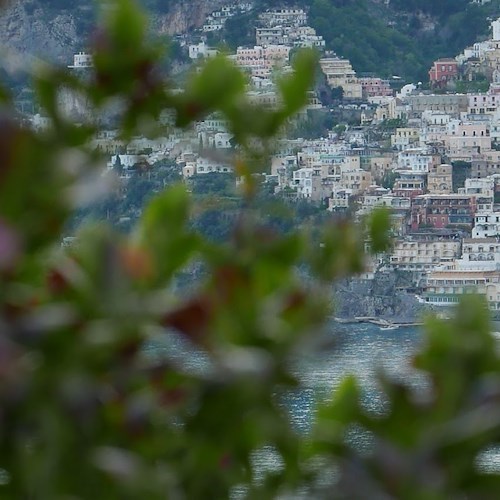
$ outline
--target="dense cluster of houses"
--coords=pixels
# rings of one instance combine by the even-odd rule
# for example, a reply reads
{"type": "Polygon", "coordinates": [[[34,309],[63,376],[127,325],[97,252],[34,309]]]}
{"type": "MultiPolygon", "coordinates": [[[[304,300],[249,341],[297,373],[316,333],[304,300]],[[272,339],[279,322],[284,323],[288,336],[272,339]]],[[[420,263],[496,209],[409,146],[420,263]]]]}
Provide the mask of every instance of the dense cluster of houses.
{"type": "MultiPolygon", "coordinates": [[[[474,291],[485,294],[492,310],[500,312],[500,19],[492,22],[492,38],[468,48],[455,59],[442,59],[435,62],[429,73],[431,86],[441,91],[422,91],[418,85],[406,85],[395,92],[388,81],[377,77],[359,77],[348,60],[324,51],[319,64],[331,89],[342,87],[345,107],[352,108],[359,118],[359,126],[349,126],[329,132],[327,137],[312,139],[281,139],[264,179],[275,186],[275,194],[291,201],[305,200],[322,206],[333,215],[346,212],[360,218],[380,206],[391,208],[395,245],[390,255],[381,256],[365,276],[369,277],[377,270],[411,272],[412,287],[424,301],[435,305],[455,304],[461,294],[474,291]],[[461,94],[442,91],[461,74],[472,74],[472,66],[488,77],[489,91],[482,93],[461,94]],[[385,129],[387,123],[398,124],[385,129]]],[[[234,147],[227,123],[221,116],[212,115],[187,131],[170,130],[168,137],[151,140],[140,138],[125,144],[111,131],[102,132],[94,141],[94,146],[110,155],[109,167],[120,164],[122,177],[127,180],[134,165],[143,162],[153,164],[161,158],[174,160],[185,178],[215,172],[232,173],[231,153],[234,147]]],[[[323,50],[324,41],[307,23],[307,15],[303,9],[283,8],[260,13],[255,46],[238,48],[230,58],[248,74],[248,99],[268,108],[280,106],[280,96],[275,84],[275,75],[290,71],[290,53],[295,47],[313,46],[323,50]]],[[[225,7],[210,16],[200,32],[215,30],[235,13],[252,9],[251,4],[239,3],[225,7]]],[[[192,60],[214,56],[218,53],[202,39],[185,46],[192,60]]],[[[92,61],[86,53],[75,54],[74,68],[88,68],[92,61]]],[[[322,109],[317,96],[311,93],[307,109],[322,109]]],[[[34,118],[34,126],[46,126],[41,116],[34,118]]]]}

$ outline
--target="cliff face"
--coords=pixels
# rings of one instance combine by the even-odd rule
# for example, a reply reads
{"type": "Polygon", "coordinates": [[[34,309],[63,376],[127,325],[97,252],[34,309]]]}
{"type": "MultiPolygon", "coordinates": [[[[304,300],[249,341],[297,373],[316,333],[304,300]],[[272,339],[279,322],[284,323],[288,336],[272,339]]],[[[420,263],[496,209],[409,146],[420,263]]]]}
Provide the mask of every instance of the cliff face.
{"type": "MultiPolygon", "coordinates": [[[[92,8],[93,2],[83,0],[77,8],[57,9],[51,6],[45,0],[11,0],[3,11],[0,11],[0,47],[6,47],[12,49],[24,56],[31,55],[68,64],[71,60],[72,54],[86,47],[88,37],[92,29],[92,20],[95,16],[92,8]]],[[[202,25],[207,15],[225,2],[221,0],[179,0],[171,7],[170,11],[164,14],[158,14],[152,13],[151,27],[154,32],[171,35],[184,32],[202,25]]]]}
{"type": "Polygon", "coordinates": [[[78,35],[74,16],[67,12],[50,12],[36,3],[20,0],[11,3],[0,15],[0,46],[13,49],[22,56],[34,55],[47,58],[52,60],[69,61],[68,57],[78,44],[78,35]]]}
{"type": "Polygon", "coordinates": [[[422,320],[422,313],[426,310],[425,306],[418,302],[415,296],[400,290],[398,280],[395,273],[378,273],[374,280],[351,279],[336,284],[334,293],[335,299],[334,307],[336,317],[351,319],[362,316],[376,317],[392,321],[405,323],[418,321],[422,320]]]}
{"type": "Polygon", "coordinates": [[[171,35],[185,32],[198,27],[202,26],[207,16],[212,12],[221,6],[228,3],[221,0],[183,0],[175,3],[168,14],[153,16],[152,28],[156,31],[171,35]]]}

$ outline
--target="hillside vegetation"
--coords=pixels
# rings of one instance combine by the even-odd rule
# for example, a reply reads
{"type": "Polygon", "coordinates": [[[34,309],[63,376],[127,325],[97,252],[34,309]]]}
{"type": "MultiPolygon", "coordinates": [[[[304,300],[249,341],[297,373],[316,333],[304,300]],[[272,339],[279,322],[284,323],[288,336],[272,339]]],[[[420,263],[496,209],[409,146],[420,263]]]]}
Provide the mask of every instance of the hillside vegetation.
{"type": "MultiPolygon", "coordinates": [[[[388,5],[379,0],[300,0],[295,4],[309,10],[309,22],[326,41],[327,49],[335,51],[338,55],[349,58],[358,73],[375,73],[381,76],[397,75],[411,81],[428,80],[427,72],[433,61],[440,57],[453,57],[473,42],[488,38],[490,21],[500,15],[500,1],[494,0],[483,6],[471,4],[466,0],[445,0],[441,1],[415,0],[391,0],[388,5]]],[[[257,15],[257,10],[282,6],[284,2],[260,1],[252,19],[249,15],[228,23],[227,40],[231,46],[250,40],[257,15]]]]}

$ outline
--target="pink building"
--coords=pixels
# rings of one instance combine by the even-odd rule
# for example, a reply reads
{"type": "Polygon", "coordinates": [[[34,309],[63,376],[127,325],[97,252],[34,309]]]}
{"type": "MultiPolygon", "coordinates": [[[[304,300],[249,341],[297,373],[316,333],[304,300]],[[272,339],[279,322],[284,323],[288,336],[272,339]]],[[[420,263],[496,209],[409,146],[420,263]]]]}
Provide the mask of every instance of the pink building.
{"type": "Polygon", "coordinates": [[[257,76],[269,76],[273,67],[281,67],[288,63],[290,48],[286,46],[271,45],[266,47],[259,46],[255,46],[252,48],[238,47],[236,54],[236,61],[237,65],[244,69],[251,71],[252,75],[257,76]]]}
{"type": "Polygon", "coordinates": [[[439,59],[433,63],[433,65],[429,71],[429,77],[431,86],[434,87],[444,88],[448,82],[456,79],[458,75],[458,64],[455,59],[447,58],[439,59]]]}
{"type": "Polygon", "coordinates": [[[365,99],[370,97],[387,96],[393,96],[393,91],[391,88],[388,80],[384,80],[380,78],[369,77],[367,78],[359,78],[362,88],[362,94],[365,99]]]}
{"type": "Polygon", "coordinates": [[[450,225],[466,226],[472,228],[476,211],[476,198],[470,195],[448,194],[428,194],[416,197],[412,200],[411,211],[411,229],[414,231],[418,230],[422,225],[439,229],[445,228],[450,225]]]}
{"type": "Polygon", "coordinates": [[[447,138],[447,142],[450,155],[455,156],[459,156],[463,154],[479,153],[486,150],[491,150],[492,142],[490,134],[489,125],[482,122],[459,122],[457,123],[450,123],[448,127],[450,132],[447,138]]]}

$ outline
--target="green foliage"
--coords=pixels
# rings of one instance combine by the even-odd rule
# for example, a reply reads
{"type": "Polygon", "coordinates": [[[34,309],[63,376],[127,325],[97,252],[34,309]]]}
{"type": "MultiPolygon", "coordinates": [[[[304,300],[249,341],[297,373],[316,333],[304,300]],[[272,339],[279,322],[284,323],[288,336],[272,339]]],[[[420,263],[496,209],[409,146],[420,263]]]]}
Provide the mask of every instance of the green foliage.
{"type": "Polygon", "coordinates": [[[147,202],[157,193],[181,180],[177,165],[166,160],[162,160],[150,166],[148,163],[126,170],[122,167],[119,155],[113,157],[113,169],[116,175],[131,174],[129,179],[120,178],[115,189],[108,193],[104,198],[96,200],[91,198],[88,203],[79,208],[74,214],[66,226],[66,230],[70,232],[87,223],[105,220],[116,228],[129,232],[140,216],[147,202]]]}
{"type": "Polygon", "coordinates": [[[224,39],[227,44],[233,51],[240,46],[251,46],[255,44],[255,30],[257,18],[257,14],[255,10],[235,16],[227,20],[224,27],[224,39]]]}
{"type": "Polygon", "coordinates": [[[474,80],[470,81],[459,81],[455,82],[455,91],[458,93],[484,93],[488,91],[490,85],[488,81],[484,78],[478,78],[474,80]]]}
{"type": "Polygon", "coordinates": [[[393,119],[389,119],[385,120],[380,124],[379,128],[385,131],[393,131],[399,128],[407,126],[405,120],[399,118],[395,118],[393,119]]]}
{"type": "Polygon", "coordinates": [[[323,110],[308,110],[306,115],[299,116],[288,128],[287,133],[287,137],[292,138],[297,138],[312,139],[327,136],[328,132],[332,129],[334,122],[333,116],[330,112],[323,110]]]}
{"type": "Polygon", "coordinates": [[[328,48],[349,59],[357,72],[371,72],[383,76],[397,75],[415,82],[428,80],[427,72],[435,59],[448,56],[453,57],[479,38],[488,35],[489,17],[498,16],[498,3],[492,2],[491,6],[482,6],[472,5],[466,0],[432,1],[428,2],[399,0],[390,2],[387,8],[382,7],[380,2],[373,2],[366,0],[352,2],[333,0],[310,0],[309,22],[325,39],[328,48]],[[434,29],[423,30],[421,14],[433,16],[436,21],[434,29]]]}
{"type": "Polygon", "coordinates": [[[386,209],[379,209],[374,211],[369,220],[369,234],[371,250],[374,253],[382,253],[388,250],[390,243],[388,237],[391,228],[390,215],[389,211],[386,209]]]}
{"type": "Polygon", "coordinates": [[[452,163],[452,184],[453,192],[458,192],[458,188],[463,188],[465,184],[465,180],[470,177],[471,169],[471,163],[463,161],[456,161],[452,163]]]}
{"type": "Polygon", "coordinates": [[[391,170],[387,170],[384,174],[380,182],[380,185],[385,188],[389,189],[393,189],[395,181],[396,181],[398,177],[397,173],[391,170]]]}
{"type": "MultiPolygon", "coordinates": [[[[280,401],[301,383],[290,369],[292,360],[314,341],[332,314],[328,292],[332,280],[363,270],[363,247],[369,234],[374,252],[387,248],[388,214],[376,213],[366,227],[329,219],[312,238],[307,222],[315,215],[311,208],[296,210],[305,224],[282,233],[262,221],[256,208],[263,200],[251,172],[263,157],[262,148],[304,103],[314,75],[314,56],[308,53],[297,58],[295,75],[280,83],[284,106],[276,110],[255,109],[245,100],[244,80],[233,66],[222,59],[212,61],[178,93],[157,72],[160,53],[148,37],[142,12],[132,0],[123,0],[110,10],[95,42],[95,72],[85,81],[49,66],[33,77],[38,98],[53,123],[49,130],[38,135],[17,124],[11,104],[4,104],[0,120],[0,456],[1,498],[229,498],[239,491],[251,498],[274,498],[306,491],[327,498],[495,498],[500,475],[483,473],[474,463],[482,450],[500,441],[498,383],[500,362],[481,302],[469,297],[452,323],[428,320],[428,337],[415,363],[430,380],[428,398],[415,398],[410,388],[379,375],[388,404],[383,415],[371,415],[362,408],[357,381],[348,378],[330,402],[321,402],[313,431],[307,437],[292,427],[280,401]],[[163,109],[175,110],[179,127],[218,109],[230,122],[241,154],[233,161],[236,172],[244,178],[242,200],[223,243],[197,232],[196,217],[204,213],[217,214],[213,205],[199,212],[185,186],[176,184],[153,195],[132,233],[124,236],[104,225],[82,228],[72,248],[60,249],[62,232],[72,212],[97,194],[103,182],[100,159],[87,147],[110,103],[119,102],[121,133],[125,139],[141,132],[144,123],[154,123],[163,109]],[[77,127],[61,114],[57,102],[61,86],[82,94],[92,108],[93,121],[77,127]],[[251,457],[264,449],[273,449],[283,466],[256,477],[251,457]],[[196,266],[204,268],[206,277],[187,296],[175,293],[176,283],[196,266]],[[348,432],[355,425],[374,438],[365,453],[349,444],[348,432]],[[145,347],[165,341],[164,355],[154,355],[145,347]],[[206,364],[193,368],[190,353],[202,353],[206,364]],[[180,359],[174,344],[182,339],[187,357],[180,359]],[[296,272],[299,267],[311,277],[306,281],[296,272]]],[[[141,181],[167,186],[177,173],[167,162],[150,170],[139,170],[127,190],[137,190],[138,206],[146,200],[141,181]]],[[[217,203],[227,191],[216,187],[217,203]]]]}
{"type": "Polygon", "coordinates": [[[208,194],[213,194],[229,196],[236,194],[234,188],[235,180],[232,174],[212,172],[205,174],[201,174],[193,176],[188,180],[193,194],[199,195],[208,194]]]}

